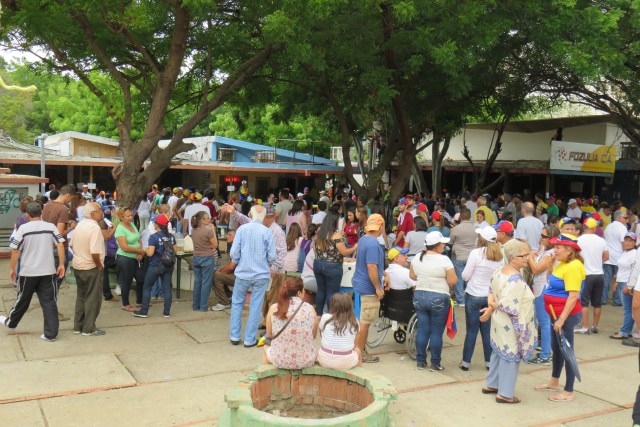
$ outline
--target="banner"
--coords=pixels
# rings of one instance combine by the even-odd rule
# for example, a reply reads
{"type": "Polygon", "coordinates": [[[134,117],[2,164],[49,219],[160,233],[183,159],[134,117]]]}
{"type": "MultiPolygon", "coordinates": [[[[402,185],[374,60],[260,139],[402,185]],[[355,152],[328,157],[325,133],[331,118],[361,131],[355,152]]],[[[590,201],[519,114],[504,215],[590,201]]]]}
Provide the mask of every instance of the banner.
{"type": "Polygon", "coordinates": [[[614,174],[617,154],[617,147],[608,145],[599,145],[561,141],[552,141],[551,145],[550,166],[550,170],[585,172],[614,174]]]}

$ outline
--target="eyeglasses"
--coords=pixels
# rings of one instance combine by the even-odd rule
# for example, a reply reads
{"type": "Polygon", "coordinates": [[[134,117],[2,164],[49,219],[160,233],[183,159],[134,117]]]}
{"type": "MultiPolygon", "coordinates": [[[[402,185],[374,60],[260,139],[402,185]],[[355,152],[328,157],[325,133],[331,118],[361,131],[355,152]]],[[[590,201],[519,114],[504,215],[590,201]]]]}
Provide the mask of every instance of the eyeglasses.
{"type": "Polygon", "coordinates": [[[525,258],[529,256],[529,254],[525,254],[523,255],[516,255],[515,257],[521,258],[525,258]]]}

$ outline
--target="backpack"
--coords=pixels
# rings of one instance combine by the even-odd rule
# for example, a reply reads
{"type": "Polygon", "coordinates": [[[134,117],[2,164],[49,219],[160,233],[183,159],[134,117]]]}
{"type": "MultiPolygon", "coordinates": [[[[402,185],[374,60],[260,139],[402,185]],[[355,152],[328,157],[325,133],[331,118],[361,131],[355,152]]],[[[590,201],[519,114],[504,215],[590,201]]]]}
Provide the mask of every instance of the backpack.
{"type": "Polygon", "coordinates": [[[164,249],[160,257],[160,261],[163,266],[168,267],[173,267],[176,261],[176,255],[174,251],[171,243],[171,239],[167,237],[163,237],[159,240],[161,241],[164,249]]]}

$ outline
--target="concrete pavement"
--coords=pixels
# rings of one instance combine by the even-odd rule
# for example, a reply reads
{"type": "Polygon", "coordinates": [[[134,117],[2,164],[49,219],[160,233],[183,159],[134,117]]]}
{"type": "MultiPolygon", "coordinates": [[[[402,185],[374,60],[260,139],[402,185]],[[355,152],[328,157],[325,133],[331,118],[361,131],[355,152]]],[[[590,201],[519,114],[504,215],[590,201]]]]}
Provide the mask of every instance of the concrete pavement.
{"type": "MultiPolygon", "coordinates": [[[[171,318],[163,319],[160,304],[154,304],[147,319],[135,318],[120,309],[120,302],[104,302],[97,325],[108,333],[101,337],[74,336],[72,321],[61,322],[59,339],[53,343],[41,341],[42,315],[36,298],[17,330],[0,329],[0,426],[105,426],[133,424],[143,426],[214,425],[225,406],[224,393],[260,362],[261,349],[230,345],[228,341],[228,312],[204,313],[191,311],[191,293],[184,291],[180,301],[174,301],[171,318]]],[[[542,383],[550,376],[551,368],[521,365],[516,394],[523,402],[518,405],[497,405],[493,397],[479,393],[487,372],[482,367],[480,337],[469,372],[458,370],[464,336],[464,309],[458,309],[458,336],[452,341],[445,337],[442,372],[418,371],[404,351],[404,346],[395,343],[390,333],[383,344],[371,352],[380,355],[381,361],[364,367],[389,377],[399,390],[398,400],[390,406],[397,426],[449,426],[453,425],[574,426],[631,425],[631,410],[640,378],[638,371],[638,351],[607,338],[621,324],[622,308],[605,306],[599,335],[577,336],[575,345],[584,383],[576,383],[576,401],[568,403],[554,403],[547,400],[547,393],[533,392],[533,386],[542,383]]],[[[13,303],[16,293],[7,280],[8,260],[0,260],[0,313],[5,313],[13,303]]],[[[72,317],[75,300],[75,286],[64,284],[59,296],[61,312],[72,317]]]]}

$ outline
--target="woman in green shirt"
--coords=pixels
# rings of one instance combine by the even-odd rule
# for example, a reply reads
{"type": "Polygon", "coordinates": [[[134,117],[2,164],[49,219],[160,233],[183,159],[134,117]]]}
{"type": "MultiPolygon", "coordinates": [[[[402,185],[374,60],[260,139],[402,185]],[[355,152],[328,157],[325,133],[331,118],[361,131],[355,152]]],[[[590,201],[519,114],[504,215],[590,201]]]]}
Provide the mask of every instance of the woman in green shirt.
{"type": "MultiPolygon", "coordinates": [[[[139,263],[142,259],[144,255],[144,251],[142,247],[140,234],[133,223],[133,214],[129,208],[118,208],[116,215],[120,221],[117,227],[114,235],[118,244],[118,249],[116,253],[116,270],[118,283],[121,287],[122,309],[131,312],[136,310],[135,306],[130,305],[129,298],[129,294],[132,282],[139,267],[139,263]]],[[[143,283],[136,282],[136,301],[138,306],[142,304],[143,283]]]]}

